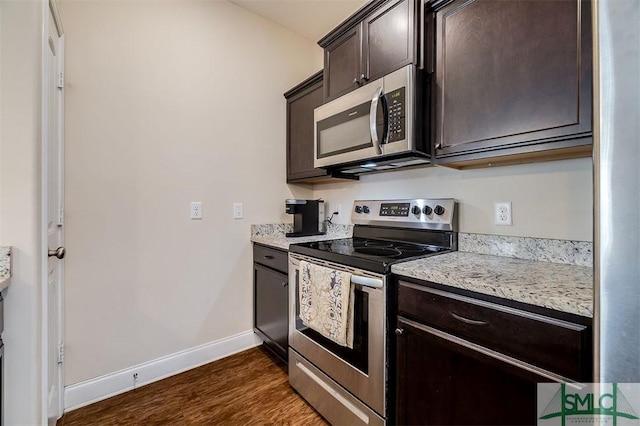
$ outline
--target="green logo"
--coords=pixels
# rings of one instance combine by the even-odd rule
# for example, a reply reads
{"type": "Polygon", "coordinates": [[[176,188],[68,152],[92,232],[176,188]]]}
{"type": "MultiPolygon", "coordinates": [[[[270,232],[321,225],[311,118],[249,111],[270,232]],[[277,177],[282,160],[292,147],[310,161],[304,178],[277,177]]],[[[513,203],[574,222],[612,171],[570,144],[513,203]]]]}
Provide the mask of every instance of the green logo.
{"type": "MultiPolygon", "coordinates": [[[[607,418],[612,420],[612,425],[617,426],[619,419],[640,420],[626,396],[620,390],[618,384],[611,384],[568,385],[562,382],[557,391],[538,419],[545,420],[557,418],[561,421],[561,425],[566,426],[567,418],[571,418],[577,423],[584,423],[590,416],[592,422],[594,416],[608,416],[607,418]]],[[[637,407],[637,394],[632,400],[637,407]]],[[[539,385],[539,396],[542,385],[539,385]]],[[[606,419],[603,423],[609,423],[606,419]]]]}

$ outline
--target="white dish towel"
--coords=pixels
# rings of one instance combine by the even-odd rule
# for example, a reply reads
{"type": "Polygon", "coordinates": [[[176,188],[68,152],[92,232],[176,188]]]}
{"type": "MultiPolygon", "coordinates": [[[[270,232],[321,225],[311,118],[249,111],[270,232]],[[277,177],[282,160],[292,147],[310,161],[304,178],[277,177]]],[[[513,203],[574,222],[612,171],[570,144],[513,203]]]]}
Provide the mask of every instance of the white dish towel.
{"type": "Polygon", "coordinates": [[[304,324],[320,333],[329,339],[342,346],[353,348],[353,318],[354,290],[351,284],[351,274],[300,260],[300,284],[299,295],[300,317],[304,324]]]}

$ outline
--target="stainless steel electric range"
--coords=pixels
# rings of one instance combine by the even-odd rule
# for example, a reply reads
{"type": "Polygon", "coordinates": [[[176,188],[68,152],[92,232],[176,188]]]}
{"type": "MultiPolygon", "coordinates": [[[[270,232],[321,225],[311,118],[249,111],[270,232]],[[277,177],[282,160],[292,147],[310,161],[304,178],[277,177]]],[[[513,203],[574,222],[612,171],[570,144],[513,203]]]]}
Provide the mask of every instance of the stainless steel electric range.
{"type": "Polygon", "coordinates": [[[393,295],[389,280],[391,264],[448,252],[457,249],[456,201],[452,199],[405,199],[401,200],[354,201],[351,217],[354,229],[352,238],[296,244],[289,247],[289,384],[332,424],[385,424],[388,415],[387,380],[388,373],[390,316],[387,302],[393,295]],[[341,346],[303,323],[300,317],[300,261],[351,274],[350,284],[353,289],[353,347],[341,346]]]}

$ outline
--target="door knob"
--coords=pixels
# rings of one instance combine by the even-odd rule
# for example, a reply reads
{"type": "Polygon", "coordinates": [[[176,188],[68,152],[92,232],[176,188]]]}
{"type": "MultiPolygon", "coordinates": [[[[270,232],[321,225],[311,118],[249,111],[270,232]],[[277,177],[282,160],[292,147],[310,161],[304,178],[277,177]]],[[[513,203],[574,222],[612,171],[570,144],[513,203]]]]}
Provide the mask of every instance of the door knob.
{"type": "Polygon", "coordinates": [[[63,259],[65,257],[66,251],[64,247],[58,247],[57,249],[53,250],[48,250],[48,257],[52,257],[54,256],[59,259],[63,259]]]}

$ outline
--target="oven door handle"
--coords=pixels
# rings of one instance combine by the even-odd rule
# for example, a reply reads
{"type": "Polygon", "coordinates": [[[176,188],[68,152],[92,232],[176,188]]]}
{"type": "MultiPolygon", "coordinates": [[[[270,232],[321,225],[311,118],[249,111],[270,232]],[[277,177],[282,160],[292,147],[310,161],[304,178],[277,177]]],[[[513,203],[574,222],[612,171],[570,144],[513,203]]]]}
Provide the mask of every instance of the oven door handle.
{"type": "Polygon", "coordinates": [[[383,288],[383,281],[380,279],[374,278],[355,275],[351,275],[351,283],[368,287],[377,288],[383,288]]]}

